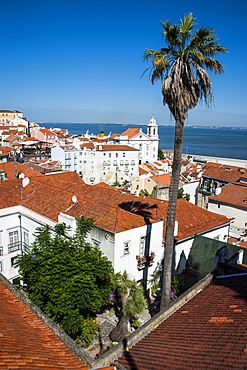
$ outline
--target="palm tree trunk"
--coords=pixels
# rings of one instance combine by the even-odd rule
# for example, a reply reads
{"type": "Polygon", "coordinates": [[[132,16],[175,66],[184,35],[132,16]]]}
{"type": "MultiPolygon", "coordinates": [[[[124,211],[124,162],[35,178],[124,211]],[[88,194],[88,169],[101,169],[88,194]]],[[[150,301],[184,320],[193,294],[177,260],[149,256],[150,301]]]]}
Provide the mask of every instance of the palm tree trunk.
{"type": "Polygon", "coordinates": [[[129,335],[128,327],[130,318],[129,316],[123,315],[115,328],[113,328],[109,335],[110,338],[112,342],[119,342],[125,338],[129,335]]]}
{"type": "Polygon", "coordinates": [[[176,121],[176,126],[174,144],[174,151],[172,173],[172,178],[170,190],[169,195],[169,201],[167,218],[166,227],[166,234],[164,252],[163,272],[163,276],[161,296],[160,310],[161,310],[167,307],[170,301],[171,278],[172,268],[172,263],[174,243],[174,231],[176,216],[177,197],[179,184],[180,174],[181,168],[182,150],[183,142],[184,126],[184,122],[176,121]]]}

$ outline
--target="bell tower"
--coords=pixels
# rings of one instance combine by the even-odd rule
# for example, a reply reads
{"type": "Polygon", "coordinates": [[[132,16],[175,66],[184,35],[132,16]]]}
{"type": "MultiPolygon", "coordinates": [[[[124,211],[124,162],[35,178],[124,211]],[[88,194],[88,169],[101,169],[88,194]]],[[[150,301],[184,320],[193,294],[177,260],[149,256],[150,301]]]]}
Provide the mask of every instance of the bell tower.
{"type": "Polygon", "coordinates": [[[150,120],[148,125],[147,126],[147,135],[154,139],[154,138],[157,139],[158,137],[158,126],[154,117],[153,115],[152,118],[150,120]]]}

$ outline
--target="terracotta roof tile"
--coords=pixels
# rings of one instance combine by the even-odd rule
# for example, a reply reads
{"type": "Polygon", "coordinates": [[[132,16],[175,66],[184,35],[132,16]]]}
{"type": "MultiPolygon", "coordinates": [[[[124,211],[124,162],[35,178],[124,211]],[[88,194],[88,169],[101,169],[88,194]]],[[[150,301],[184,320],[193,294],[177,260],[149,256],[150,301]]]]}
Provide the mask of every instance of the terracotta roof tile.
{"type": "Polygon", "coordinates": [[[167,173],[167,174],[156,175],[151,177],[157,184],[162,185],[167,184],[165,185],[170,185],[171,183],[171,175],[167,173]]]}
{"type": "MultiPolygon", "coordinates": [[[[34,170],[27,166],[21,163],[17,162],[16,164],[17,176],[18,178],[21,173],[25,175],[25,177],[32,177],[40,175],[38,171],[34,170]]],[[[0,163],[0,169],[5,171],[7,179],[9,180],[13,180],[14,178],[14,162],[12,161],[10,162],[0,163]]]]}
{"type": "Polygon", "coordinates": [[[46,324],[40,319],[0,281],[0,308],[1,312],[0,319],[0,342],[1,346],[0,357],[0,369],[81,369],[88,369],[88,366],[71,351],[54,333],[46,324]]]}
{"type": "Polygon", "coordinates": [[[127,145],[112,145],[108,144],[110,145],[98,145],[96,146],[97,150],[108,151],[139,151],[139,150],[127,145]]]}
{"type": "Polygon", "coordinates": [[[50,130],[45,128],[46,129],[40,129],[40,132],[44,134],[45,135],[54,136],[58,135],[56,133],[50,130]]]}
{"type": "Polygon", "coordinates": [[[213,196],[209,198],[209,202],[212,202],[211,201],[223,204],[228,204],[246,209],[247,211],[247,187],[239,185],[231,184],[229,184],[222,188],[222,193],[216,196],[213,196]]]}
{"type": "Polygon", "coordinates": [[[140,133],[140,129],[138,128],[129,128],[120,134],[117,135],[124,135],[128,136],[129,139],[139,134],[140,133]]]}
{"type": "MultiPolygon", "coordinates": [[[[144,225],[148,222],[152,223],[164,219],[164,236],[168,203],[169,202],[147,197],[137,197],[132,194],[125,194],[110,187],[92,186],[84,183],[76,172],[68,172],[35,177],[30,178],[30,183],[23,189],[21,180],[16,180],[0,182],[0,195],[1,199],[0,206],[2,208],[8,207],[22,203],[22,205],[56,222],[58,221],[58,215],[62,212],[73,212],[74,217],[78,217],[83,213],[88,216],[96,219],[96,224],[101,227],[107,226],[107,229],[116,232],[144,225]],[[73,206],[72,195],[76,195],[79,207],[73,206]]],[[[197,233],[202,233],[213,228],[226,224],[230,221],[224,216],[210,212],[192,204],[183,199],[179,199],[177,208],[178,232],[178,240],[190,237],[197,233]]]]}
{"type": "Polygon", "coordinates": [[[214,280],[214,281],[164,321],[156,328],[119,358],[116,362],[128,370],[134,369],[138,370],[183,369],[225,369],[229,368],[238,369],[245,369],[247,362],[247,333],[246,329],[247,321],[247,273],[243,276],[236,276],[214,280]]]}
{"type": "Polygon", "coordinates": [[[207,165],[206,169],[203,174],[203,177],[207,177],[211,178],[228,182],[235,182],[239,181],[241,176],[243,176],[244,175],[240,172],[238,167],[228,166],[224,166],[222,165],[218,167],[216,166],[209,166],[207,165]]]}

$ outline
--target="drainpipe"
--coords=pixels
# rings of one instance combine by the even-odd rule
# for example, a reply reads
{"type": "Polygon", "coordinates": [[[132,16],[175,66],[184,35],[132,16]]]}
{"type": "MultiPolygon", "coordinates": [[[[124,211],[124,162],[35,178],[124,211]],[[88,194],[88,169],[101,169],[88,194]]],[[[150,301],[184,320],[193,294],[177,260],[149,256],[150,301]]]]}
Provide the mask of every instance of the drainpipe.
{"type": "Polygon", "coordinates": [[[17,177],[17,172],[16,157],[16,149],[14,149],[14,179],[18,178],[17,177]]]}
{"type": "Polygon", "coordinates": [[[23,252],[22,237],[22,231],[21,218],[21,214],[19,214],[18,217],[19,217],[20,227],[20,241],[21,245],[20,243],[21,247],[21,256],[23,256],[23,252]]]}

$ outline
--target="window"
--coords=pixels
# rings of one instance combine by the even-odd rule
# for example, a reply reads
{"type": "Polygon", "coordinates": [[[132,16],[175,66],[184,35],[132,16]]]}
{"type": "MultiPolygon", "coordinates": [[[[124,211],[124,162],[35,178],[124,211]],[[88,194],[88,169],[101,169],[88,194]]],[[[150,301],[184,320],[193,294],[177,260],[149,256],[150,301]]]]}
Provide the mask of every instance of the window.
{"type": "Polygon", "coordinates": [[[97,239],[92,239],[92,242],[93,246],[99,248],[100,246],[100,241],[96,240],[97,239]]]}
{"type": "Polygon", "coordinates": [[[12,257],[11,260],[11,267],[16,267],[14,265],[18,256],[14,256],[16,257],[12,257]]]}
{"type": "Polygon", "coordinates": [[[9,253],[10,253],[14,251],[19,250],[20,248],[19,238],[18,231],[11,231],[13,232],[9,232],[9,247],[8,245],[9,253]]]}
{"type": "Polygon", "coordinates": [[[127,159],[125,162],[125,166],[128,166],[129,165],[129,161],[127,159]]]}
{"type": "Polygon", "coordinates": [[[23,249],[28,252],[29,252],[29,247],[28,249],[29,245],[29,236],[28,232],[24,231],[23,234],[23,249]]]}
{"type": "Polygon", "coordinates": [[[132,166],[135,165],[135,161],[133,160],[131,160],[131,164],[132,166]]]}
{"type": "Polygon", "coordinates": [[[116,166],[117,166],[117,160],[114,160],[114,161],[113,165],[116,166]]]}
{"type": "Polygon", "coordinates": [[[0,271],[2,271],[2,261],[0,261],[0,271]]]}
{"type": "Polygon", "coordinates": [[[118,157],[118,153],[116,153],[116,157],[118,157]]]}
{"type": "Polygon", "coordinates": [[[3,246],[0,246],[0,256],[3,255],[3,246]]]}
{"type": "Polygon", "coordinates": [[[125,255],[130,254],[130,241],[126,241],[128,242],[124,242],[123,245],[123,254],[125,255]]]}
{"type": "Polygon", "coordinates": [[[124,161],[122,160],[120,160],[120,166],[123,166],[124,165],[124,161]]]}
{"type": "Polygon", "coordinates": [[[109,157],[111,157],[111,153],[109,153],[109,157]]]}
{"type": "Polygon", "coordinates": [[[143,256],[144,256],[145,250],[145,248],[146,236],[142,236],[140,239],[140,257],[143,256]]]}
{"type": "Polygon", "coordinates": [[[218,208],[220,208],[220,204],[218,204],[218,208]]]}
{"type": "Polygon", "coordinates": [[[123,153],[123,157],[125,157],[125,153],[123,153]]]}

